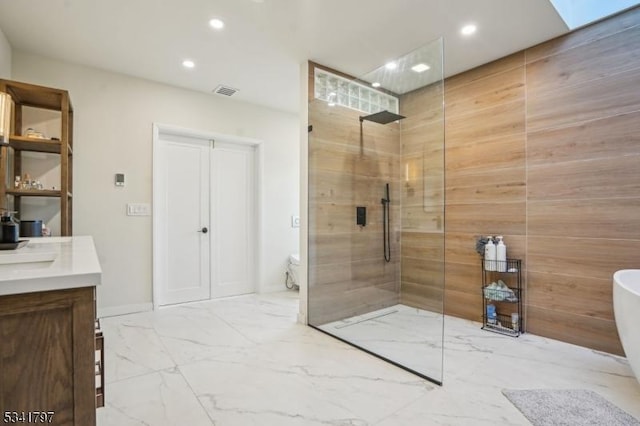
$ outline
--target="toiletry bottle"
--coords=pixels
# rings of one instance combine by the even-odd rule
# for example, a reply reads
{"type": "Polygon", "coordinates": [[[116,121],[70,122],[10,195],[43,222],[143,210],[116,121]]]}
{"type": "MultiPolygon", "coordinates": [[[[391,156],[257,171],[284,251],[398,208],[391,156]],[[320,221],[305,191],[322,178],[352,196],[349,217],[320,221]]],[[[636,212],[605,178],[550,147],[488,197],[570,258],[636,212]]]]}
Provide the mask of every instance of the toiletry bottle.
{"type": "Polygon", "coordinates": [[[503,241],[503,236],[497,236],[498,243],[496,247],[496,270],[500,272],[507,272],[507,265],[506,246],[503,241]]]}
{"type": "Polygon", "coordinates": [[[484,265],[485,270],[490,271],[496,271],[496,247],[493,242],[493,237],[487,236],[488,241],[485,245],[485,250],[484,255],[485,267],[484,265]]]}
{"type": "Polygon", "coordinates": [[[497,316],[496,309],[495,305],[491,304],[490,304],[486,306],[487,314],[487,323],[490,324],[494,324],[494,326],[497,322],[497,316]]]}

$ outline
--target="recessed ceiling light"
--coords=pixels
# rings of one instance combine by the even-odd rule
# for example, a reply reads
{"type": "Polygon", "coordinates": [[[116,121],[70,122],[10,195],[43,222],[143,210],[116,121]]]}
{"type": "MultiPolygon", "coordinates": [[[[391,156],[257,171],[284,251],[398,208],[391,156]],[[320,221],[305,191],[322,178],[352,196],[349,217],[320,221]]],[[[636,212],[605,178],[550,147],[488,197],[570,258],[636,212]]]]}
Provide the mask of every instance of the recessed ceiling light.
{"type": "Polygon", "coordinates": [[[430,69],[430,66],[426,64],[422,63],[421,63],[414,65],[411,69],[416,72],[419,73],[421,73],[430,69]]]}
{"type": "Polygon", "coordinates": [[[466,36],[471,35],[475,33],[477,29],[476,25],[472,24],[470,24],[463,26],[460,33],[466,36]]]}
{"type": "Polygon", "coordinates": [[[182,63],[182,65],[186,68],[193,68],[195,67],[195,63],[191,60],[184,60],[182,63]]]}
{"type": "Polygon", "coordinates": [[[212,28],[220,30],[220,29],[224,28],[225,24],[224,23],[221,19],[217,18],[214,18],[209,21],[209,24],[212,28]]]}
{"type": "Polygon", "coordinates": [[[381,83],[377,82],[375,82],[371,84],[373,86],[371,87],[377,88],[381,86],[381,83]]]}
{"type": "Polygon", "coordinates": [[[392,70],[397,68],[397,63],[395,62],[389,62],[385,64],[385,68],[389,70],[392,70]]]}

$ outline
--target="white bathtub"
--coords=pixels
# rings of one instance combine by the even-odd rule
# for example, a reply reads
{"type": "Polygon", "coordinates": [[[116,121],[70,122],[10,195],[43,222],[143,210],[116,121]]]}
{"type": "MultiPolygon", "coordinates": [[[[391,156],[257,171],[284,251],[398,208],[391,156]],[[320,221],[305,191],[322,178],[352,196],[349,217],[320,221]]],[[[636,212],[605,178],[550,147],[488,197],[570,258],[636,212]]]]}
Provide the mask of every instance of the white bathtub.
{"type": "Polygon", "coordinates": [[[619,335],[628,361],[638,381],[640,382],[640,269],[629,269],[615,272],[613,278],[613,296],[615,320],[619,335]]]}

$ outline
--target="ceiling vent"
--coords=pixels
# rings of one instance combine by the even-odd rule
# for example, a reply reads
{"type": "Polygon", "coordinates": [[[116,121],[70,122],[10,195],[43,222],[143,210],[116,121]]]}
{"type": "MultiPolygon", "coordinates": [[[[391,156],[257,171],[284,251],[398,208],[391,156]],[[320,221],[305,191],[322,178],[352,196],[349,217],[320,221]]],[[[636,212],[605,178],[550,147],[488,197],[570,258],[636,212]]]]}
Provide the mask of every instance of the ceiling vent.
{"type": "Polygon", "coordinates": [[[219,85],[212,91],[216,94],[227,96],[229,97],[233,95],[237,92],[238,92],[238,89],[237,89],[222,85],[219,85]]]}

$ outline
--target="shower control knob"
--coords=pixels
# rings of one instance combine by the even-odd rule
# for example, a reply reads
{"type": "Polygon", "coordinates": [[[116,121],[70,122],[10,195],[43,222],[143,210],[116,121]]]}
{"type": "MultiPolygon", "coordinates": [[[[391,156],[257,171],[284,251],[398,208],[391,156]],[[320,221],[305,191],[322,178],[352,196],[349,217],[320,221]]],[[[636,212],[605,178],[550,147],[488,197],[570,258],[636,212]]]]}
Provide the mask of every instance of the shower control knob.
{"type": "Polygon", "coordinates": [[[201,232],[205,234],[208,232],[208,228],[207,227],[203,227],[202,229],[197,232],[201,232]]]}

